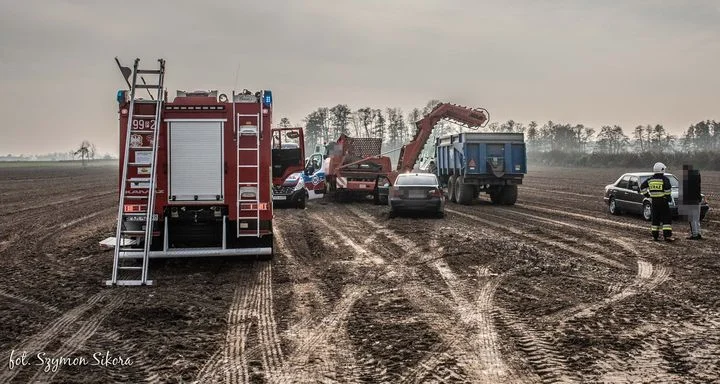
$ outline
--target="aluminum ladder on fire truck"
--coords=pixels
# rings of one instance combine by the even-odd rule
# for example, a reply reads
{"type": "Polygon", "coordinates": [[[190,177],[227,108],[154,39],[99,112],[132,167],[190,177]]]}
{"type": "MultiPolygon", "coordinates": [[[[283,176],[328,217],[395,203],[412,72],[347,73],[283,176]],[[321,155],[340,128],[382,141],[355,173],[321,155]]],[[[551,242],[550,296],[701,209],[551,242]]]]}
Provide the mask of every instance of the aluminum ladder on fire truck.
{"type": "Polygon", "coordinates": [[[238,122],[236,131],[237,155],[237,175],[236,180],[238,181],[237,190],[237,237],[260,237],[260,134],[262,127],[261,113],[256,114],[237,114],[236,121],[238,122]],[[256,219],[255,231],[241,228],[241,219],[256,219]],[[249,204],[251,208],[254,206],[254,216],[241,216],[242,208],[249,204]],[[239,124],[240,119],[244,118],[255,118],[257,123],[253,126],[248,124],[244,125],[239,124]],[[249,136],[255,136],[251,147],[246,145],[248,140],[244,140],[249,136]],[[251,180],[245,180],[241,181],[241,176],[255,174],[251,180]],[[243,156],[248,152],[254,155],[254,163],[248,161],[250,156],[243,156]],[[254,168],[254,172],[245,172],[245,170],[252,170],[254,168]],[[253,196],[245,198],[243,196],[253,196]]]}
{"type": "MultiPolygon", "coordinates": [[[[144,285],[152,285],[152,280],[148,280],[149,255],[153,231],[153,216],[155,204],[155,191],[157,154],[161,116],[164,96],[165,59],[158,59],[159,68],[150,70],[138,69],[140,59],[135,59],[130,87],[128,115],[120,194],[117,217],[116,241],[111,279],[106,281],[107,285],[131,286],[144,285]],[[137,89],[157,90],[157,97],[152,100],[135,99],[137,89]],[[134,217],[145,224],[143,230],[127,230],[125,222],[134,217]],[[136,114],[135,109],[137,104],[150,104],[154,106],[154,114],[136,114]],[[138,169],[150,168],[149,177],[129,177],[129,169],[138,169]],[[147,84],[140,75],[157,75],[157,84],[147,84]],[[135,119],[139,120],[154,119],[155,124],[149,127],[144,124],[134,124],[135,119]],[[136,156],[138,150],[150,151],[150,155],[140,161],[136,156]],[[142,248],[128,246],[130,240],[141,238],[142,248]],[[144,192],[127,196],[126,190],[134,187],[144,192]],[[141,259],[141,265],[127,265],[126,262],[141,259]],[[146,136],[152,136],[151,145],[145,146],[146,136]],[[145,209],[125,211],[126,206],[134,208],[139,206],[145,209]],[[138,76],[143,80],[143,84],[138,84],[138,76]]],[[[138,175],[137,171],[131,174],[138,175]]]]}

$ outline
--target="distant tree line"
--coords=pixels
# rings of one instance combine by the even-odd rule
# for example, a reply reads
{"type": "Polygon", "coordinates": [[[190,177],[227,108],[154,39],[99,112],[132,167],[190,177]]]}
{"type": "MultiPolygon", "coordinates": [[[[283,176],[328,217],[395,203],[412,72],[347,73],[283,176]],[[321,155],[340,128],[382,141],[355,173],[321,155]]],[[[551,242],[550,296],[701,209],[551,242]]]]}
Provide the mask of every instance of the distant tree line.
{"type": "MultiPolygon", "coordinates": [[[[416,132],[415,123],[439,104],[440,100],[430,100],[422,108],[414,108],[406,113],[401,108],[393,107],[378,108],[369,106],[354,109],[346,104],[339,104],[332,107],[320,107],[308,114],[303,120],[305,131],[305,146],[308,151],[313,151],[318,146],[322,146],[337,139],[342,133],[354,137],[371,137],[383,139],[384,149],[389,157],[393,158],[398,156],[397,149],[412,139],[416,132]]],[[[428,152],[436,138],[443,135],[460,132],[462,127],[442,120],[436,126],[426,148],[428,152]]],[[[291,126],[290,121],[286,118],[282,118],[279,126],[291,126]]]]}
{"type": "Polygon", "coordinates": [[[593,136],[595,130],[579,125],[573,126],[548,123],[539,130],[528,129],[526,136],[530,160],[544,164],[566,166],[596,166],[641,167],[659,161],[678,167],[683,164],[691,164],[706,169],[720,170],[720,123],[713,120],[706,120],[690,125],[682,136],[678,137],[668,133],[662,124],[636,126],[628,137],[620,126],[603,126],[597,134],[593,136]]]}
{"type": "MultiPolygon", "coordinates": [[[[601,165],[628,166],[643,166],[649,161],[661,161],[676,165],[682,162],[688,162],[707,169],[720,169],[720,121],[706,120],[690,125],[682,136],[671,135],[662,124],[639,125],[627,132],[619,125],[605,125],[597,129],[580,124],[557,123],[549,121],[541,125],[534,120],[526,124],[512,120],[504,122],[491,122],[481,131],[524,133],[530,161],[546,164],[573,166],[601,165]]],[[[354,109],[343,103],[332,107],[320,107],[308,114],[304,120],[306,148],[312,152],[317,146],[336,140],[341,133],[356,137],[374,137],[383,139],[385,152],[396,149],[411,140],[416,131],[415,123],[428,113],[438,104],[439,100],[431,100],[421,108],[414,108],[406,114],[402,109],[389,107],[385,108],[365,107],[354,109]]],[[[442,121],[436,125],[424,151],[427,156],[431,154],[435,138],[469,130],[451,122],[442,121]]],[[[289,120],[283,119],[281,125],[290,126],[289,120]]]]}

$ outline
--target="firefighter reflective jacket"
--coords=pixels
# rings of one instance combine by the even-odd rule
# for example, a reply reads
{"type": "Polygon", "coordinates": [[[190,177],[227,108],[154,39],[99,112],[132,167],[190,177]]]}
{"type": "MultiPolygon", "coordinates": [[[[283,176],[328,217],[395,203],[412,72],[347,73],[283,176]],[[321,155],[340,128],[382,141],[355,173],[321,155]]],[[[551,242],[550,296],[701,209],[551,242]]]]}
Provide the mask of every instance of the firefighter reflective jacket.
{"type": "Polygon", "coordinates": [[[644,196],[652,198],[654,200],[663,199],[671,202],[671,190],[672,186],[668,178],[663,174],[659,173],[655,174],[648,179],[643,182],[641,186],[641,192],[644,196]]]}

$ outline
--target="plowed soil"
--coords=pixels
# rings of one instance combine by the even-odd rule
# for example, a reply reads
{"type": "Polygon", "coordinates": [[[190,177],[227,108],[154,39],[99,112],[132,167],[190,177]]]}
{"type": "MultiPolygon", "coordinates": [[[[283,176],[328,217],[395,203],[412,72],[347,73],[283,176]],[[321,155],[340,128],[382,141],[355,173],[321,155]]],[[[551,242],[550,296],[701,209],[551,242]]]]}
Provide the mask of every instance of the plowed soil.
{"type": "MultiPolygon", "coordinates": [[[[469,207],[448,203],[444,219],[418,216],[389,219],[387,207],[358,202],[343,204],[315,200],[304,210],[276,210],[276,256],[271,262],[234,258],[205,258],[153,261],[149,267],[154,286],[130,288],[103,286],[112,269],[112,252],[100,248],[98,241],[114,234],[117,172],[113,166],[0,167],[0,383],[50,382],[275,383],[357,382],[440,383],[635,383],[644,382],[697,383],[718,382],[720,372],[720,217],[715,209],[703,222],[704,241],[686,241],[688,223],[674,223],[678,242],[650,242],[649,223],[634,215],[611,216],[602,200],[603,187],[626,170],[532,168],[520,189],[518,203],[511,207],[492,206],[484,196],[469,207]],[[38,353],[45,358],[85,358],[87,362],[39,365],[38,353]],[[15,363],[24,351],[27,365],[10,365],[11,352],[15,363]],[[98,365],[93,356],[123,359],[98,365]]],[[[720,173],[703,172],[703,188],[712,207],[720,208],[720,173]]]]}

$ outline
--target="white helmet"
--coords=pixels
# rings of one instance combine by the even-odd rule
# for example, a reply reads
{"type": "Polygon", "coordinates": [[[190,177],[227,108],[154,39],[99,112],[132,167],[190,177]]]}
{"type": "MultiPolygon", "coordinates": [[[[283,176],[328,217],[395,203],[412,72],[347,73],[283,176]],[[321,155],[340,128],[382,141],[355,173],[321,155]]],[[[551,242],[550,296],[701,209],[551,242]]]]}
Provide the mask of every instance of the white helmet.
{"type": "Polygon", "coordinates": [[[654,164],[653,171],[655,173],[663,173],[666,171],[666,167],[663,163],[659,162],[658,162],[654,164]]]}

